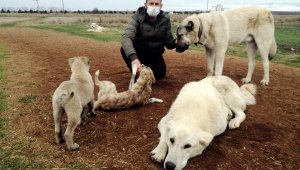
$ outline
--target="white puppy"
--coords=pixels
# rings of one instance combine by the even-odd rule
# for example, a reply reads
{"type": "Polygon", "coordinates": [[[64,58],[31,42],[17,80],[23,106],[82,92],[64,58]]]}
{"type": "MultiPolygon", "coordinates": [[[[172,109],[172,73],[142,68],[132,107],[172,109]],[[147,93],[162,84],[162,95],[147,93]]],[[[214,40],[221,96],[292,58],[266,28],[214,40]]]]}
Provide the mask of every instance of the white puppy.
{"type": "Polygon", "coordinates": [[[232,80],[225,76],[215,76],[213,77],[209,77],[197,82],[190,82],[183,87],[170,109],[167,115],[162,118],[158,125],[161,136],[160,137],[158,146],[151,152],[151,156],[154,161],[161,162],[165,159],[164,164],[164,168],[170,170],[176,169],[177,170],[185,167],[189,158],[200,155],[203,151],[210,143],[214,137],[224,132],[228,124],[229,128],[232,129],[239,127],[240,123],[244,121],[246,116],[244,112],[246,105],[250,105],[255,104],[255,100],[256,86],[252,84],[246,84],[240,87],[232,80]],[[231,120],[233,111],[235,115],[231,120]]]}
{"type": "Polygon", "coordinates": [[[72,72],[70,80],[62,82],[58,88],[54,92],[52,100],[53,112],[55,127],[55,132],[56,142],[60,144],[65,140],[68,150],[74,150],[79,148],[78,144],[73,142],[74,131],[81,122],[81,115],[85,106],[88,106],[92,114],[94,114],[92,111],[93,106],[94,94],[94,84],[91,76],[89,72],[90,62],[87,57],[73,57],[68,60],[72,72]],[[68,122],[66,130],[63,139],[62,132],[62,117],[64,113],[66,113],[68,122]]]}

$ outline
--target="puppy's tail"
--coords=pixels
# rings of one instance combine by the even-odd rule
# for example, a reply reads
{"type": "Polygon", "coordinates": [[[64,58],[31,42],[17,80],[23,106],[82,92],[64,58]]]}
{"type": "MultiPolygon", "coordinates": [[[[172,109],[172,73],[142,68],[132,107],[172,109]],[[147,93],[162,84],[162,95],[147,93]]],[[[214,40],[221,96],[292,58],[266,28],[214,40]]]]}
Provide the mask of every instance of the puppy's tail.
{"type": "Polygon", "coordinates": [[[241,86],[240,89],[242,93],[247,105],[252,105],[256,104],[256,98],[255,100],[256,90],[256,86],[253,84],[245,84],[241,86]]]}
{"type": "Polygon", "coordinates": [[[98,86],[100,86],[99,76],[100,72],[98,69],[95,73],[94,78],[95,84],[98,86]]]}

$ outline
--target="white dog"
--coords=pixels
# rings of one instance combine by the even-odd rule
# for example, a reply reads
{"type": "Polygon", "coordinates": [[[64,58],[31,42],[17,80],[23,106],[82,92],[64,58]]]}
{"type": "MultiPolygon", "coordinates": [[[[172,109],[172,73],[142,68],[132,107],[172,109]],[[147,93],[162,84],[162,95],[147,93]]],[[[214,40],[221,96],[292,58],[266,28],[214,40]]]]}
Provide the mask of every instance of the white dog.
{"type": "Polygon", "coordinates": [[[95,83],[99,88],[98,98],[94,105],[94,110],[100,109],[103,110],[116,110],[129,109],[136,106],[145,105],[149,103],[156,103],[154,102],[160,103],[164,101],[156,98],[151,98],[152,89],[152,85],[155,81],[155,79],[151,68],[144,65],[142,65],[140,73],[138,79],[134,82],[135,80],[137,69],[136,65],[133,65],[132,70],[132,75],[129,86],[129,89],[126,91],[118,93],[116,87],[114,83],[110,81],[99,81],[98,76],[99,78],[99,70],[95,74],[95,83]]]}
{"type": "Polygon", "coordinates": [[[90,64],[89,66],[90,60],[86,57],[73,57],[68,60],[72,72],[70,80],[62,82],[58,88],[54,92],[52,100],[53,112],[55,128],[55,132],[56,142],[60,144],[66,141],[67,149],[70,150],[74,150],[79,148],[78,144],[73,142],[74,131],[81,122],[81,116],[84,107],[88,106],[92,114],[94,114],[92,111],[93,107],[94,93],[94,84],[91,76],[89,72],[90,64]],[[62,132],[62,117],[64,113],[66,113],[68,122],[66,130],[63,139],[62,132]]]}
{"type": "Polygon", "coordinates": [[[246,77],[241,80],[245,83],[249,83],[251,81],[255,63],[255,55],[258,50],[263,62],[264,74],[260,84],[265,85],[269,85],[269,61],[276,53],[277,47],[274,35],[274,20],[272,14],[265,9],[257,7],[244,7],[227,11],[219,12],[204,13],[196,15],[196,14],[190,16],[184,19],[178,28],[177,33],[177,51],[181,52],[188,48],[189,44],[203,44],[206,50],[208,72],[207,76],[216,75],[222,75],[224,62],[225,53],[229,45],[239,44],[244,41],[247,43],[248,65],[248,72],[246,77]]]}
{"type": "Polygon", "coordinates": [[[176,169],[177,170],[184,168],[189,158],[200,155],[203,151],[211,142],[214,137],[224,132],[228,124],[229,128],[232,129],[239,127],[240,123],[244,121],[246,116],[244,112],[246,105],[250,105],[255,104],[255,100],[256,86],[252,84],[246,84],[240,87],[232,80],[225,76],[216,76],[212,77],[208,77],[198,82],[190,82],[183,87],[171,107],[167,115],[162,118],[158,125],[158,128],[161,134],[158,146],[151,152],[151,156],[154,161],[160,162],[164,162],[164,168],[168,170],[176,169]],[[232,120],[232,112],[235,114],[232,120]]]}
{"type": "Polygon", "coordinates": [[[106,30],[104,27],[100,26],[96,23],[91,23],[90,27],[92,27],[86,31],[93,32],[102,32],[106,30]]]}

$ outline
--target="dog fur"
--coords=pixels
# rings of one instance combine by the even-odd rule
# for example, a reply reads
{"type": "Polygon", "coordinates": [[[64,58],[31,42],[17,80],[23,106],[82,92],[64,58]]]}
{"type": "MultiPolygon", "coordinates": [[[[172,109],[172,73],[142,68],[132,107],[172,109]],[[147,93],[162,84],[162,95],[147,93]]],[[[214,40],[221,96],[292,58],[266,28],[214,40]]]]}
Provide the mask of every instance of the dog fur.
{"type": "Polygon", "coordinates": [[[263,61],[264,74],[260,84],[265,85],[269,85],[269,61],[276,53],[277,47],[274,35],[274,20],[272,14],[264,8],[256,7],[243,7],[227,11],[196,14],[189,16],[183,20],[177,30],[177,45],[182,48],[191,44],[203,44],[206,50],[208,74],[208,76],[217,75],[222,75],[224,62],[225,53],[229,45],[239,44],[244,41],[247,43],[248,67],[248,72],[246,77],[242,79],[242,82],[247,83],[251,82],[253,72],[255,65],[255,55],[258,50],[263,61]]]}
{"type": "Polygon", "coordinates": [[[152,85],[155,81],[155,79],[151,68],[143,65],[142,66],[138,79],[134,83],[136,75],[137,67],[134,65],[132,69],[133,71],[128,90],[120,93],[117,92],[116,87],[114,83],[110,81],[99,81],[98,76],[99,78],[99,71],[96,71],[95,76],[95,83],[99,88],[98,98],[94,105],[94,110],[120,110],[134,108],[132,107],[143,105],[150,103],[158,102],[159,103],[163,102],[163,100],[155,98],[150,98],[152,91],[152,85]]]}
{"type": "Polygon", "coordinates": [[[151,158],[157,162],[164,162],[164,168],[167,169],[176,170],[184,168],[189,158],[200,155],[203,151],[211,142],[214,137],[224,132],[227,126],[231,129],[238,128],[245,119],[246,116],[244,112],[246,105],[251,105],[255,104],[255,100],[256,86],[252,84],[245,84],[240,87],[232,80],[225,76],[211,76],[200,81],[187,83],[181,90],[171,107],[168,113],[161,120],[158,125],[158,128],[160,132],[159,144],[151,153],[151,158]],[[234,118],[232,118],[233,112],[234,114],[234,118]]]}
{"type": "Polygon", "coordinates": [[[70,80],[66,81],[63,81],[55,91],[52,98],[53,114],[54,118],[55,130],[55,134],[56,142],[59,144],[63,143],[65,140],[68,150],[75,150],[79,148],[79,145],[73,141],[74,130],[81,122],[81,116],[84,107],[88,107],[92,114],[94,114],[92,110],[93,109],[94,91],[94,84],[91,76],[89,72],[90,64],[89,58],[85,57],[73,57],[68,60],[72,72],[70,80]],[[62,117],[64,113],[66,113],[68,122],[66,130],[63,139],[62,132],[62,117]]]}

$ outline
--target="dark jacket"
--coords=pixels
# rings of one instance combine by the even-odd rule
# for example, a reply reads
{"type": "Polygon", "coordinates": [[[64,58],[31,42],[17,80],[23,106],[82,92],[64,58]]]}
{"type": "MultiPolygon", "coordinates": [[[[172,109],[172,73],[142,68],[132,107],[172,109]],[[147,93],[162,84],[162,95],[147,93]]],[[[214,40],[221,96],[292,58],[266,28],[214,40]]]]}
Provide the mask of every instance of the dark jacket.
{"type": "Polygon", "coordinates": [[[137,11],[132,17],[131,21],[128,24],[123,34],[122,33],[122,38],[121,43],[127,57],[133,54],[157,54],[161,55],[165,51],[164,46],[169,49],[175,48],[176,46],[173,36],[171,32],[171,25],[169,16],[162,11],[157,15],[157,20],[153,22],[149,21],[149,17],[146,11],[145,7],[140,7],[137,11]]]}

